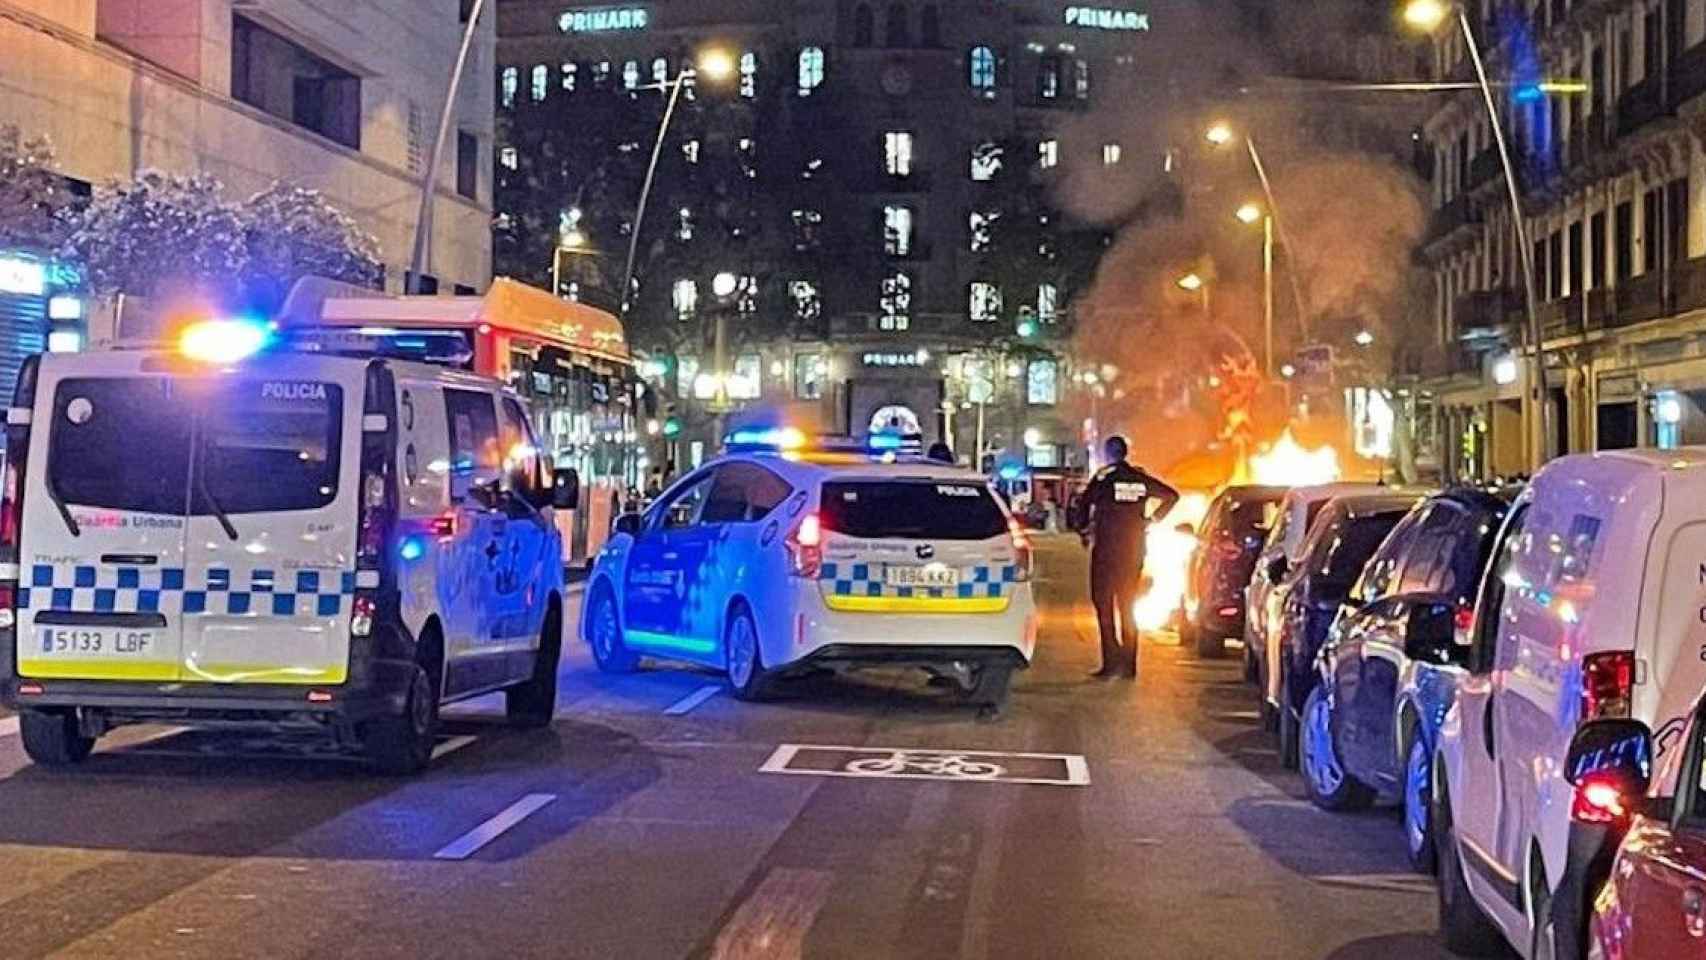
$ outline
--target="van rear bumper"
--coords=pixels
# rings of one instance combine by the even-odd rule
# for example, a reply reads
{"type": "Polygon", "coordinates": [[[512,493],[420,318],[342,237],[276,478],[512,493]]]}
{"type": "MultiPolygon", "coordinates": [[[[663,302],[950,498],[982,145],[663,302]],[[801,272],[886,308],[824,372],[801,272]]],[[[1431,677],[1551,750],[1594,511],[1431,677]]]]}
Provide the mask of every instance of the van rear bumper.
{"type": "Polygon", "coordinates": [[[0,704],[13,709],[82,708],[103,713],[115,724],[164,720],[187,725],[253,722],[260,725],[287,723],[357,723],[379,715],[401,715],[415,666],[409,661],[376,660],[369,663],[364,682],[333,686],[21,679],[14,675],[0,679],[0,704]]]}

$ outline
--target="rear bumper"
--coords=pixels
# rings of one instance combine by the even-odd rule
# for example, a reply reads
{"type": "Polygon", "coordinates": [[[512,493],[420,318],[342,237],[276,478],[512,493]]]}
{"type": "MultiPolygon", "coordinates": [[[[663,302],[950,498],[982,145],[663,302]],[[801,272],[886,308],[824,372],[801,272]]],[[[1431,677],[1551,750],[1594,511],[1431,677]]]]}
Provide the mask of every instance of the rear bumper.
{"type": "Polygon", "coordinates": [[[1029,661],[1018,648],[1007,646],[929,646],[853,644],[832,644],[817,649],[796,664],[802,666],[927,666],[954,663],[1007,666],[1017,669],[1028,669],[1029,661]]]}
{"type": "Polygon", "coordinates": [[[1030,584],[1021,585],[992,612],[933,611],[926,605],[908,605],[866,612],[831,608],[815,582],[799,583],[794,596],[796,613],[789,636],[776,638],[789,645],[785,654],[769,661],[783,665],[822,662],[888,664],[902,663],[921,664],[1005,661],[1024,668],[1033,660],[1039,621],[1030,584]]]}
{"type": "Polygon", "coordinates": [[[375,716],[402,714],[415,667],[408,661],[378,660],[369,663],[364,682],[329,686],[23,679],[11,674],[0,679],[0,703],[11,709],[78,708],[104,713],[112,723],[164,721],[185,725],[251,722],[260,725],[357,723],[375,716]]]}

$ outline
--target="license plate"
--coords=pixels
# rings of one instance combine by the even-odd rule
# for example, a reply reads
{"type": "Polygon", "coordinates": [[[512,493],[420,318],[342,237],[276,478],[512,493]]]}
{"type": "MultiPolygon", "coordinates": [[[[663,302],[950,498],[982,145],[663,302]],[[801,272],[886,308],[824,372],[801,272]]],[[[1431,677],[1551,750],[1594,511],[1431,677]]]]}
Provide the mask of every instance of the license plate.
{"type": "Polygon", "coordinates": [[[958,586],[960,579],[960,573],[958,569],[939,564],[933,564],[925,566],[889,566],[885,572],[887,585],[901,587],[949,587],[958,586]]]}
{"type": "Polygon", "coordinates": [[[154,630],[107,627],[80,627],[52,626],[38,628],[38,649],[43,655],[53,654],[113,656],[148,655],[157,649],[157,634],[154,630]]]}

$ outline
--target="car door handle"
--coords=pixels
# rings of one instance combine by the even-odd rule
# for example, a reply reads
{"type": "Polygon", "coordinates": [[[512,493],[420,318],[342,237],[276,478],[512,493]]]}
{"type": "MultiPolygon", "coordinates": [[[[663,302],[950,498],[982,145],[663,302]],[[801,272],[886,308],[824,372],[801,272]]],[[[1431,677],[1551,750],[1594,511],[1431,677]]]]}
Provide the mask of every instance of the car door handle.
{"type": "Polygon", "coordinates": [[[1489,759],[1495,759],[1494,727],[1493,718],[1493,698],[1489,696],[1484,706],[1482,724],[1483,724],[1484,746],[1489,759]]]}
{"type": "Polygon", "coordinates": [[[104,564],[124,566],[152,566],[158,563],[158,555],[148,554],[126,554],[112,553],[100,555],[100,562],[104,564]]]}

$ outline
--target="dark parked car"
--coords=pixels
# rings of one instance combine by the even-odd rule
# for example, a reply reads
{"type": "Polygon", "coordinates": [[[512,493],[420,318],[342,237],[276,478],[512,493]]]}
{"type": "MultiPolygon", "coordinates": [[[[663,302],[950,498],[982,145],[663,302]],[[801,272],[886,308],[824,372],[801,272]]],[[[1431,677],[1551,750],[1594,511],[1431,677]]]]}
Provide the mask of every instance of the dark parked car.
{"type": "Polygon", "coordinates": [[[1192,558],[1184,599],[1183,641],[1194,645],[1199,656],[1213,659],[1224,653],[1224,640],[1244,635],[1245,592],[1286,488],[1270,486],[1237,486],[1227,488],[1212,501],[1198,535],[1199,545],[1192,558]]]}
{"type": "Polygon", "coordinates": [[[1419,501],[1418,494],[1359,494],[1330,501],[1310,529],[1300,561],[1287,572],[1280,585],[1284,596],[1274,669],[1278,676],[1279,749],[1283,767],[1297,768],[1300,722],[1305,702],[1319,680],[1314,664],[1329,630],[1368,561],[1388,535],[1419,501]]]}
{"type": "Polygon", "coordinates": [[[1333,810],[1365,807],[1381,792],[1400,793],[1408,855],[1416,869],[1431,873],[1435,864],[1430,809],[1433,750],[1438,726],[1453,702],[1467,645],[1457,643],[1457,630],[1469,628],[1477,590],[1488,563],[1496,534],[1509,507],[1509,500],[1477,489],[1456,489],[1426,499],[1399,523],[1365,566],[1326,642],[1319,661],[1321,684],[1304,705],[1301,765],[1310,797],[1320,807],[1333,810]]]}

